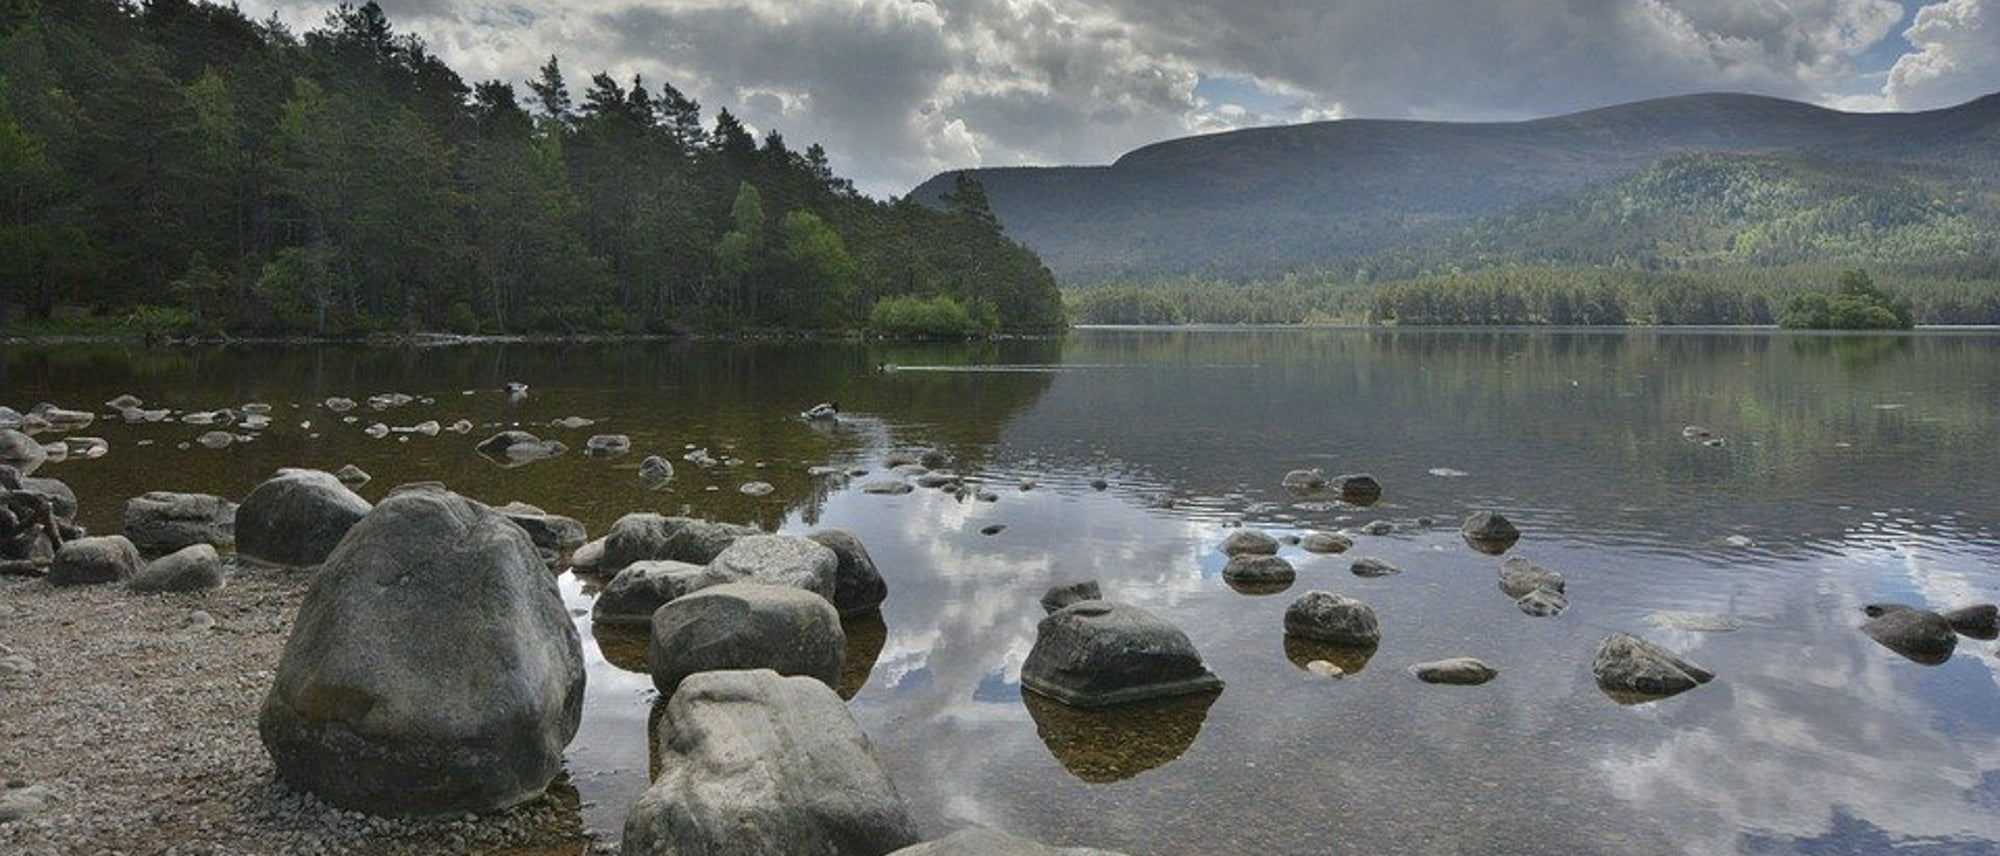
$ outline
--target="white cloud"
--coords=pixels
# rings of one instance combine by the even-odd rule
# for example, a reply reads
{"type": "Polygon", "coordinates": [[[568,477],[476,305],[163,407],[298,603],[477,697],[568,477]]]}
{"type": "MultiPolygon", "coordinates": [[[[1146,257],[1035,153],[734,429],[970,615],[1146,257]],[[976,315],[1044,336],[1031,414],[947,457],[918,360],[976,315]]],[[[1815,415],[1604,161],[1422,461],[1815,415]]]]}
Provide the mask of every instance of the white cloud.
{"type": "Polygon", "coordinates": [[[2000,9],[1985,0],[1949,0],[1922,7],[1904,36],[1916,50],[1899,58],[1890,73],[1885,93],[1893,104],[1903,109],[1927,109],[1954,105],[1992,92],[2000,86],[2000,9]]]}
{"type": "MultiPolygon", "coordinates": [[[[821,141],[839,169],[874,194],[901,193],[933,172],[975,165],[1103,163],[1138,145],[1194,132],[1345,116],[1469,119],[1520,118],[1690,91],[1743,90],[1828,102],[1860,90],[1856,60],[1892,36],[1904,16],[1895,0],[1416,0],[885,0],[607,0],[585,4],[540,0],[384,0],[397,29],[419,33],[468,79],[526,80],[549,54],[559,54],[576,90],[594,71],[672,82],[714,111],[725,106],[755,128],[779,128],[795,146],[821,141]],[[1263,97],[1240,101],[1196,95],[1197,84],[1216,77],[1251,82],[1263,97]]],[[[1908,33],[1917,46],[1886,84],[1896,103],[1937,103],[1996,86],[2000,48],[1980,0],[1952,0],[1927,6],[1908,33]]],[[[279,7],[296,28],[317,26],[327,6],[304,0],[243,0],[246,13],[260,17],[279,7]]]]}

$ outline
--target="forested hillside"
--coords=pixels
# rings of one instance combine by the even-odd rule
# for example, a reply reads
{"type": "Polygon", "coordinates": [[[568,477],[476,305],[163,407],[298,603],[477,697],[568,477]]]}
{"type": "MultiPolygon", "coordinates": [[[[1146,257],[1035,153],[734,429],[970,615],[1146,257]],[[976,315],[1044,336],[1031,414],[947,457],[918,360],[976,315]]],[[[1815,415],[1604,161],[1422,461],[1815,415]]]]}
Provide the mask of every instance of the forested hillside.
{"type": "MultiPolygon", "coordinates": [[[[1925,114],[1850,114],[1778,99],[1728,94],[1673,97],[1521,123],[1466,123],[1348,120],[1248,130],[1169,141],[1130,152],[1109,166],[975,170],[1010,235],[1038,250],[1067,285],[1178,279],[1274,280],[1289,274],[1377,283],[1498,265],[1603,266],[1649,271],[1812,265],[1882,266],[1909,263],[1976,271],[2000,256],[2000,95],[1925,114]]],[[[919,200],[940,202],[956,178],[949,173],[912,191],[919,200]]]]}
{"type": "Polygon", "coordinates": [[[1052,328],[1064,322],[1054,280],[1034,253],[1004,237],[977,183],[959,183],[941,207],[868,199],[833,173],[819,145],[795,151],[775,129],[759,139],[722,108],[706,121],[701,107],[668,82],[594,75],[572,84],[553,56],[520,97],[508,81],[465,82],[413,35],[396,32],[377,4],[334,8],[321,28],[300,34],[225,6],[181,0],[9,0],[0,30],[0,323],[43,319],[74,306],[160,328],[246,334],[352,335],[387,330],[565,333],[748,329],[851,329],[875,322],[908,333],[1052,328]]]}

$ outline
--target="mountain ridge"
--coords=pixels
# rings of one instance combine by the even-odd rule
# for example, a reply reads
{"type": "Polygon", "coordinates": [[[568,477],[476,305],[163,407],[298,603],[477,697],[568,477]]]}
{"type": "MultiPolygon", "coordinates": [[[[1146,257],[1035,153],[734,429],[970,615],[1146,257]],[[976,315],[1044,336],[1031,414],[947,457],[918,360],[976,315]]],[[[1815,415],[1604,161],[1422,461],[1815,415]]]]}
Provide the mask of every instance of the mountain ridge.
{"type": "Polygon", "coordinates": [[[1447,122],[1353,119],[1218,132],[1149,144],[1100,166],[996,168],[946,172],[911,191],[911,198],[934,206],[960,171],[979,179],[1008,233],[1039,251],[1066,283],[1189,275],[1254,276],[1296,270],[1380,266],[1380,256],[1409,256],[1411,249],[1455,228],[1638,174],[1667,158],[1696,154],[1764,155],[1802,158],[1846,168],[1896,169],[1944,190],[1958,184],[1989,195],[2000,172],[2000,94],[1946,108],[1912,113],[1851,113],[1778,98],[1736,93],[1704,93],[1647,100],[1516,122],[1447,122]]]}

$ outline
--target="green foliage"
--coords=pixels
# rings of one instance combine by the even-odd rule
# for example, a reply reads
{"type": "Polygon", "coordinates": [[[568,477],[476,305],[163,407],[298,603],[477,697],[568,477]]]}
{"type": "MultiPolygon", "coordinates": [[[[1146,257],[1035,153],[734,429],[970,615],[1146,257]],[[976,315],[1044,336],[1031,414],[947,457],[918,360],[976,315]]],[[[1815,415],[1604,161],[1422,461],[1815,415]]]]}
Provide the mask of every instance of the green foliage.
{"type": "Polygon", "coordinates": [[[1787,306],[1780,325],[1788,328],[1826,330],[1860,330],[1909,329],[1914,326],[1911,301],[1877,286],[1864,270],[1851,270],[1841,273],[1836,290],[1832,294],[1812,293],[1796,295],[1787,306]]]}
{"type": "Polygon", "coordinates": [[[528,107],[503,80],[468,85],[371,2],[335,7],[321,28],[297,36],[215,2],[72,1],[7,6],[12,35],[0,39],[0,312],[46,319],[58,305],[89,304],[107,318],[167,300],[201,326],[222,333],[352,335],[387,329],[562,333],[758,328],[853,329],[880,297],[945,294],[967,307],[989,307],[1000,330],[1059,328],[1064,318],[1054,280],[1033,253],[1003,235],[995,219],[864,198],[831,171],[827,153],[816,145],[795,153],[775,131],[760,142],[725,110],[704,131],[700,106],[672,86],[595,74],[576,96],[553,56],[529,85],[528,107]]]}
{"type": "Polygon", "coordinates": [[[869,314],[869,329],[879,335],[902,338],[966,338],[991,333],[997,320],[989,306],[977,306],[971,310],[948,296],[921,298],[913,296],[886,297],[876,302],[869,314]]]}

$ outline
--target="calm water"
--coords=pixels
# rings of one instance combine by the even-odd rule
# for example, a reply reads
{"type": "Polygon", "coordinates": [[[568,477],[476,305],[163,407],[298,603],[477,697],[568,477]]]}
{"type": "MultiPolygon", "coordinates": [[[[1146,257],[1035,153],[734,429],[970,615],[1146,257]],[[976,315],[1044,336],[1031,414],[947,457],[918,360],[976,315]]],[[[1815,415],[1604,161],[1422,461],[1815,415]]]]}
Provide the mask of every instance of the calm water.
{"type": "MultiPolygon", "coordinates": [[[[1925,668],[1861,636],[1861,604],[1888,599],[1944,607],[2000,599],[2000,333],[1834,336],[1731,332],[1483,332],[1329,330],[1087,330],[1064,339],[961,346],[718,344],[258,350],[12,349],[0,361],[0,401],[22,408],[42,399],[88,409],[120,392],[186,411],[269,401],[279,422],[253,442],[221,450],[178,447],[207,428],[98,424],[112,454],[45,468],[79,490],[93,531],[116,530],[123,498],[154,488],[241,495],[280,466],[357,464],[377,477],[361,493],[376,500],[397,482],[437,479],[486,502],[528,501],[584,520],[594,537],[626,511],[689,513],[783,530],[846,527],[864,539],[892,587],[879,624],[850,626],[857,654],[881,646],[851,705],[926,832],[978,821],[1042,839],[1151,854],[1666,853],[2000,852],[2000,660],[1992,643],[1964,640],[1949,663],[1925,668]],[[1021,695],[1018,682],[1048,584],[1082,578],[1179,623],[1228,685],[1222,693],[1112,714],[1082,714],[1021,695]],[[1300,580],[1282,596],[1247,596],[1223,584],[1217,544],[1239,523],[1275,532],[1351,528],[1380,518],[1397,526],[1344,556],[1310,557],[1289,549],[1300,580]],[[1280,616],[1294,595],[1317,588],[1368,600],[1384,622],[1383,646],[1342,681],[1319,679],[1297,664],[1328,654],[1285,644],[1280,616]],[[1717,682],[1674,699],[1628,708],[1597,691],[1587,670],[1592,649],[1611,630],[1635,631],[1718,672],[1717,682]],[[1488,507],[1506,512],[1527,534],[1514,551],[1569,575],[1571,610],[1554,620],[1523,616],[1494,584],[1498,560],[1465,548],[1454,521],[1488,507]],[[886,498],[807,475],[813,465],[879,468],[891,451],[942,448],[1001,498],[962,502],[932,490],[886,498]],[[637,451],[621,460],[566,456],[506,470],[471,451],[494,427],[519,423],[578,448],[591,432],[629,433],[637,451]],[[1372,472],[1387,489],[1371,509],[1299,501],[1278,486],[1293,467],[1372,472]],[[1502,676],[1482,688],[1429,687],[1403,672],[1417,661],[1464,655],[1485,658],[1502,676]],[[342,422],[316,402],[388,391],[435,399],[342,422]],[[368,439],[364,427],[465,418],[481,425],[472,435],[368,439]],[[1659,611],[1725,615],[1741,629],[1707,634],[1654,626],[1659,611]],[[675,459],[678,479],[649,492],[632,472],[649,451],[675,459]],[[841,402],[841,426],[817,430],[795,414],[822,399],[841,402]],[[1347,566],[1364,554],[1394,561],[1402,575],[1360,580],[1347,566]],[[706,470],[679,459],[689,443],[745,463],[706,470]],[[1683,440],[1686,424],[1726,437],[1719,449],[1683,440]],[[498,389],[512,379],[532,385],[529,398],[512,404],[498,389]],[[777,486],[764,500],[736,492],[752,479],[777,486]],[[546,427],[568,415],[598,420],[582,430],[546,427]]],[[[647,720],[655,695],[629,645],[600,644],[582,618],[591,671],[586,723],[568,757],[588,825],[613,835],[647,778],[647,720]]],[[[582,610],[599,581],[564,575],[563,591],[582,610]]]]}

